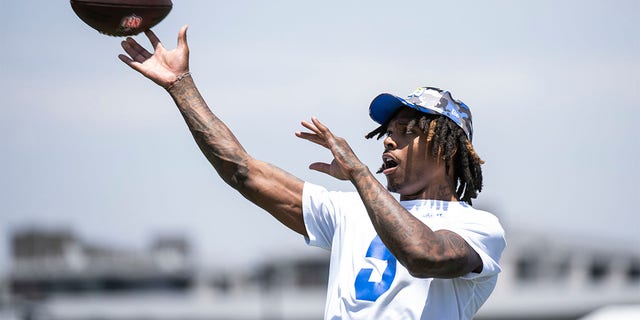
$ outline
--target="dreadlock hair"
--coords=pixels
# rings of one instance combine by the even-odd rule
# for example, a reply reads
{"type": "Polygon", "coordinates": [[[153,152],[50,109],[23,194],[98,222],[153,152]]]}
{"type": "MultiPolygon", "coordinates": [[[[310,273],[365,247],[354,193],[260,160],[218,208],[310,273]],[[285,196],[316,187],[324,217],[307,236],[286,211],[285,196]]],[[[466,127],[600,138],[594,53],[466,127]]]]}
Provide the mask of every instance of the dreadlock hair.
{"type": "MultiPolygon", "coordinates": [[[[447,117],[438,115],[429,115],[415,110],[415,118],[408,123],[406,131],[409,132],[417,125],[423,132],[427,134],[427,143],[431,145],[431,149],[433,157],[443,159],[445,163],[445,172],[449,175],[450,163],[453,165],[453,176],[456,184],[456,188],[455,192],[458,199],[471,204],[471,199],[475,199],[482,188],[482,173],[481,166],[484,162],[475,151],[471,143],[468,139],[464,131],[455,123],[447,117]]],[[[378,140],[386,134],[388,127],[388,122],[366,135],[365,138],[369,139],[377,135],[378,140]]]]}

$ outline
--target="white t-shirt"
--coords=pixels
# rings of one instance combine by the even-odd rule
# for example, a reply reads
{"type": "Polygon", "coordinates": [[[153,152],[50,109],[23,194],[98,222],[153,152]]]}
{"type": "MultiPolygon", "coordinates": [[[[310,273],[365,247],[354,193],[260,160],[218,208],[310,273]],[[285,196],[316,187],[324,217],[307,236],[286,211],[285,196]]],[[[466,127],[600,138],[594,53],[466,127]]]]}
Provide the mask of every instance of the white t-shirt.
{"type": "Polygon", "coordinates": [[[500,269],[498,263],[505,245],[504,232],[497,218],[490,213],[474,209],[464,202],[451,202],[432,200],[401,201],[401,205],[433,230],[447,229],[460,235],[482,258],[483,268],[481,273],[471,273],[455,279],[415,278],[397,261],[380,240],[375,231],[360,197],[356,192],[330,192],[321,186],[305,183],[303,191],[303,214],[308,236],[305,240],[310,245],[331,250],[331,254],[328,289],[325,310],[325,319],[427,319],[471,319],[494,289],[500,269]]]}

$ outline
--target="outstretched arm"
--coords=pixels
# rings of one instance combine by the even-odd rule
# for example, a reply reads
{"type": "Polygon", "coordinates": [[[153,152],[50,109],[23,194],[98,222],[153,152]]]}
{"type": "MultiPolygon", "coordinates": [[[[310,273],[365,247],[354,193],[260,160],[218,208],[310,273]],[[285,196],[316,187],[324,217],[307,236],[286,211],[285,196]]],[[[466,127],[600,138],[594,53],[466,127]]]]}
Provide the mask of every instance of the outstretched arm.
{"type": "Polygon", "coordinates": [[[189,72],[189,52],[186,35],[186,26],[179,31],[177,48],[167,51],[152,31],[145,32],[155,50],[152,54],[130,37],[121,43],[127,55],[118,55],[121,60],[135,70],[167,90],[175,102],[200,149],[225,182],[237,190],[246,198],[267,211],[292,230],[306,236],[306,232],[302,215],[302,197],[303,181],[274,166],[251,157],[245,150],[227,126],[212,112],[199,92],[189,72]]]}
{"type": "Polygon", "coordinates": [[[411,214],[381,185],[369,170],[356,156],[344,138],[334,136],[330,130],[314,117],[311,123],[307,122],[301,124],[312,132],[296,132],[297,136],[320,145],[330,150],[334,157],[332,164],[322,163],[312,163],[310,168],[325,173],[342,180],[350,180],[355,186],[366,208],[375,229],[383,242],[393,254],[408,270],[413,276],[418,277],[452,278],[464,275],[472,271],[480,271],[482,262],[478,254],[457,234],[446,230],[434,231],[411,214]]]}

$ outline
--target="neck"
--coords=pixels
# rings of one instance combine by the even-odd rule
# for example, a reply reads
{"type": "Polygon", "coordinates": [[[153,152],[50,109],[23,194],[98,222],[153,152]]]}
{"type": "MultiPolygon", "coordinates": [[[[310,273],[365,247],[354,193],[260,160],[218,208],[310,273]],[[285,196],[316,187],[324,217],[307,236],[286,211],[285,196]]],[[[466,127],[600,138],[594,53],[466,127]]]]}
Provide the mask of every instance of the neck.
{"type": "Polygon", "coordinates": [[[400,194],[400,201],[415,200],[435,200],[450,201],[454,202],[458,201],[457,197],[455,193],[455,184],[453,184],[453,181],[448,180],[444,181],[439,181],[436,183],[429,184],[426,188],[415,194],[400,194]]]}

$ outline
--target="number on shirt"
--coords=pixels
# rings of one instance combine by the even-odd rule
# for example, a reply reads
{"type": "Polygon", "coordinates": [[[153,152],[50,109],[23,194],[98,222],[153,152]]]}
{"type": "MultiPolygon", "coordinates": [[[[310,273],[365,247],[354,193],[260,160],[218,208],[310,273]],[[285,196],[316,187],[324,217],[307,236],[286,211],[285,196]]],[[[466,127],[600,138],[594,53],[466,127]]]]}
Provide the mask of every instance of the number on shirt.
{"type": "Polygon", "coordinates": [[[375,301],[390,288],[396,274],[396,268],[397,260],[386,247],[377,235],[372,241],[366,253],[366,257],[382,260],[387,262],[387,265],[379,282],[373,282],[369,281],[371,275],[374,269],[370,268],[362,268],[356,277],[355,283],[356,299],[358,300],[375,301]]]}

